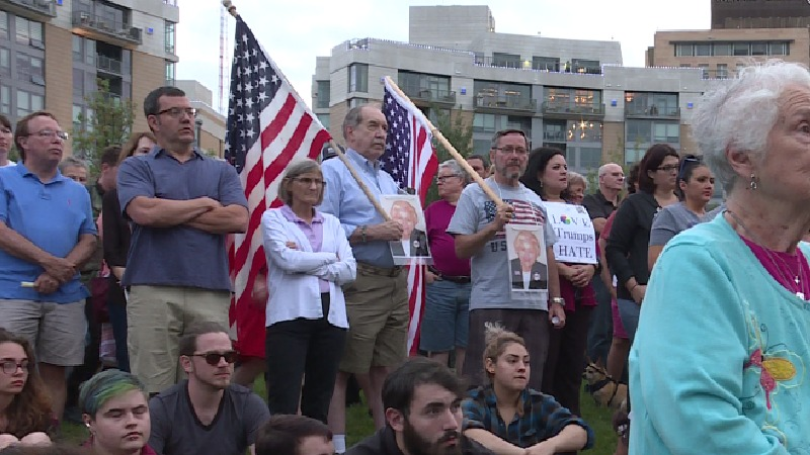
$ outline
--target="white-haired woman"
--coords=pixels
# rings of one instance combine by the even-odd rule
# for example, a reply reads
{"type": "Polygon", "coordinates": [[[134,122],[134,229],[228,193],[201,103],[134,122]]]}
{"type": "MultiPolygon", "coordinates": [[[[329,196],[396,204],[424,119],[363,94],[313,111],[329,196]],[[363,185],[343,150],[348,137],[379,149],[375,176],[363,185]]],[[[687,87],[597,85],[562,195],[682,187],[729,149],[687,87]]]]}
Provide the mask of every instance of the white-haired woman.
{"type": "Polygon", "coordinates": [[[289,165],[279,187],[279,198],[285,203],[282,207],[266,211],[262,217],[263,242],[268,265],[266,319],[266,346],[268,405],[272,414],[296,414],[300,406],[302,414],[326,423],[329,406],[345,342],[348,325],[345,301],[341,286],[356,278],[356,262],[338,218],[315,209],[323,200],[325,182],[320,167],[316,161],[305,160],[289,165]],[[303,390],[300,383],[305,375],[303,390]]]}
{"type": "Polygon", "coordinates": [[[630,387],[633,410],[630,441],[630,454],[810,454],[810,383],[807,379],[810,362],[810,302],[810,269],[806,259],[810,248],[799,242],[810,228],[810,75],[801,65],[776,61],[743,70],[739,78],[727,82],[707,94],[693,116],[693,135],[711,168],[728,190],[726,211],[709,223],[700,224],[669,241],[658,261],[646,292],[638,330],[630,355],[630,387]]]}

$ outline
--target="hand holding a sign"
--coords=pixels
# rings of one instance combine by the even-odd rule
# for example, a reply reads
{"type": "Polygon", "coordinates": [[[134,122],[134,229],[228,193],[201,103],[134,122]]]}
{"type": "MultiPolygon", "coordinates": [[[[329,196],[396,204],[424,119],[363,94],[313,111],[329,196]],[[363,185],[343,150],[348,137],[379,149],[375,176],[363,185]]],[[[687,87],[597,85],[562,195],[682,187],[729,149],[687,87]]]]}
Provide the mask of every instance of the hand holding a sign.
{"type": "Polygon", "coordinates": [[[589,264],[576,264],[571,266],[570,266],[573,270],[572,276],[568,279],[577,287],[584,287],[588,285],[591,281],[595,273],[595,267],[589,264]]]}
{"type": "Polygon", "coordinates": [[[498,206],[495,218],[493,221],[493,223],[496,228],[496,232],[502,231],[507,223],[513,219],[514,215],[514,207],[509,204],[503,204],[498,206]]]}
{"type": "Polygon", "coordinates": [[[376,225],[368,226],[366,236],[371,240],[394,241],[402,239],[404,230],[402,224],[396,221],[387,221],[376,225]]]}

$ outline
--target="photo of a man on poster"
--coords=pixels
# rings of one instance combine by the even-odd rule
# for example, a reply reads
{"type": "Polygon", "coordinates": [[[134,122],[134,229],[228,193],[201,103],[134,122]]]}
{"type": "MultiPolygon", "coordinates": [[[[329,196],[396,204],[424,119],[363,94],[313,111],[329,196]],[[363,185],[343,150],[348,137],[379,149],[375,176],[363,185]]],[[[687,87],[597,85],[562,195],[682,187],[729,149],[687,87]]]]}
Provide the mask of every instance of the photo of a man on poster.
{"type": "Polygon", "coordinates": [[[392,255],[397,263],[412,258],[430,258],[424,218],[417,195],[394,195],[381,198],[382,205],[393,221],[400,223],[403,228],[402,240],[390,242],[392,255]]]}
{"type": "Polygon", "coordinates": [[[545,249],[541,247],[541,242],[538,237],[538,233],[530,230],[517,230],[511,243],[512,250],[509,257],[516,256],[510,262],[510,273],[513,290],[546,290],[548,286],[548,272],[547,265],[542,261],[545,249]]]}

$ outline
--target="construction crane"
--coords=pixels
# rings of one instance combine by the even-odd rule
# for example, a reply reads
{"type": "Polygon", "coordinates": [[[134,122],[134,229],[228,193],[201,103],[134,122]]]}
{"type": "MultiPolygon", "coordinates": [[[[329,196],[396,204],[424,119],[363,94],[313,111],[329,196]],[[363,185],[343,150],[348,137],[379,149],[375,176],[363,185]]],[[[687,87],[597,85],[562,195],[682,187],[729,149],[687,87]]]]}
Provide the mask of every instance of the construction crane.
{"type": "Polygon", "coordinates": [[[226,112],[223,105],[225,96],[224,92],[225,88],[225,83],[226,41],[228,24],[227,19],[228,13],[224,6],[220,3],[220,42],[219,65],[219,104],[218,108],[220,113],[226,112]]]}

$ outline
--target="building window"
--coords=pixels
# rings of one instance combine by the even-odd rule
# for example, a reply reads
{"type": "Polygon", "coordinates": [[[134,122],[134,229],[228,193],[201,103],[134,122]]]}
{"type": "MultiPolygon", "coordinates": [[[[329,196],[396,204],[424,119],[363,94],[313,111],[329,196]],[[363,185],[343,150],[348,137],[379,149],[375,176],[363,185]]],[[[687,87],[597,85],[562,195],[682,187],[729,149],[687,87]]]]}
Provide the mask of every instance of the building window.
{"type": "Polygon", "coordinates": [[[330,103],[331,95],[330,81],[317,81],[317,89],[316,108],[329,108],[330,103]]]}
{"type": "Polygon", "coordinates": [[[165,61],[165,75],[166,85],[170,86],[174,86],[176,80],[175,63],[170,61],[165,61]]]}
{"type": "Polygon", "coordinates": [[[770,55],[788,55],[788,44],[783,42],[777,43],[770,43],[770,55]]]}
{"type": "Polygon", "coordinates": [[[24,54],[18,51],[16,55],[17,77],[21,80],[27,82],[33,82],[38,83],[41,79],[44,86],[44,75],[42,59],[24,54]]]}
{"type": "Polygon", "coordinates": [[[11,115],[11,100],[10,89],[8,86],[0,85],[0,113],[7,115],[11,115]]]}
{"type": "Polygon", "coordinates": [[[585,172],[599,168],[602,163],[602,153],[601,148],[587,147],[578,147],[576,148],[568,148],[565,152],[567,164],[570,169],[585,172]]]}
{"type": "Polygon", "coordinates": [[[88,38],[83,38],[85,54],[85,61],[87,65],[96,66],[96,41],[88,38]]]}
{"type": "Polygon", "coordinates": [[[83,129],[81,119],[82,110],[82,106],[78,105],[73,105],[72,110],[72,115],[73,131],[72,129],[74,135],[83,129]]]}
{"type": "Polygon", "coordinates": [[[738,42],[733,44],[733,56],[748,56],[750,51],[748,42],[738,42]]]}
{"type": "Polygon", "coordinates": [[[40,48],[44,48],[43,41],[42,23],[29,20],[19,16],[15,16],[15,22],[16,40],[18,44],[29,45],[40,48]]]}
{"type": "Polygon", "coordinates": [[[565,122],[559,122],[561,123],[546,121],[543,125],[543,138],[544,142],[548,142],[557,143],[555,142],[564,143],[566,140],[566,126],[565,122]]]}
{"type": "Polygon", "coordinates": [[[597,121],[583,121],[568,121],[567,125],[566,138],[567,142],[602,142],[602,123],[597,121]]]}
{"type": "Polygon", "coordinates": [[[8,39],[8,14],[4,11],[0,11],[0,38],[4,39],[8,39]]]}
{"type": "Polygon", "coordinates": [[[560,68],[560,58],[544,57],[533,57],[532,68],[536,70],[542,70],[554,72],[559,72],[560,68]]]}
{"type": "Polygon", "coordinates": [[[476,132],[493,133],[498,129],[500,129],[496,127],[496,116],[492,114],[475,113],[473,121],[473,131],[476,132]]]}
{"type": "Polygon", "coordinates": [[[330,129],[330,115],[328,114],[318,114],[317,117],[320,122],[327,130],[330,129]]]}
{"type": "Polygon", "coordinates": [[[473,139],[473,153],[478,154],[484,156],[488,156],[490,151],[491,145],[491,140],[487,139],[473,139]]]}
{"type": "Polygon", "coordinates": [[[701,43],[695,45],[695,56],[711,56],[712,54],[712,44],[710,43],[701,43]]]}
{"type": "Polygon", "coordinates": [[[684,63],[680,64],[680,67],[683,68],[691,68],[691,65],[689,64],[682,64],[684,63]]]}
{"type": "Polygon", "coordinates": [[[165,23],[165,49],[166,53],[174,55],[175,53],[175,41],[176,37],[175,32],[176,24],[167,20],[165,23]]]}
{"type": "Polygon", "coordinates": [[[653,126],[653,141],[656,143],[664,143],[677,144],[679,143],[680,129],[680,125],[677,123],[655,123],[653,126]]]}
{"type": "Polygon", "coordinates": [[[521,63],[520,56],[515,54],[500,53],[494,52],[492,59],[492,65],[496,67],[513,68],[521,68],[521,63]]]}
{"type": "Polygon", "coordinates": [[[348,69],[349,73],[348,84],[348,92],[361,92],[368,93],[368,65],[364,64],[351,64],[348,69]]]}
{"type": "Polygon", "coordinates": [[[636,144],[640,146],[644,146],[651,143],[651,137],[652,121],[648,120],[627,120],[626,125],[626,144],[636,144]]]}
{"type": "Polygon", "coordinates": [[[72,47],[73,61],[80,62],[82,61],[82,37],[76,35],[72,35],[72,47]]]}
{"type": "Polygon", "coordinates": [[[731,43],[714,43],[713,48],[713,56],[731,56],[731,43]]]}
{"type": "Polygon", "coordinates": [[[694,46],[691,44],[682,44],[680,43],[675,45],[675,56],[679,57],[694,56],[694,46]]]}
{"type": "Polygon", "coordinates": [[[0,74],[10,74],[10,56],[9,58],[10,53],[8,49],[0,48],[0,74]]]}
{"type": "Polygon", "coordinates": [[[599,61],[592,60],[576,59],[572,59],[572,72],[588,74],[602,74],[601,66],[599,61]]]}
{"type": "Polygon", "coordinates": [[[750,44],[751,55],[756,56],[763,56],[768,54],[768,43],[756,42],[750,44]]]}
{"type": "Polygon", "coordinates": [[[21,90],[17,90],[17,117],[22,117],[32,112],[44,109],[43,108],[43,96],[21,90]]]}
{"type": "Polygon", "coordinates": [[[717,72],[716,74],[717,78],[722,79],[728,78],[728,65],[726,64],[717,64],[717,72]]]}
{"type": "Polygon", "coordinates": [[[737,77],[739,77],[742,71],[745,67],[745,65],[740,63],[737,63],[735,67],[736,78],[737,77]]]}

